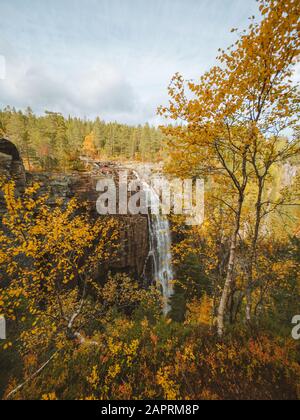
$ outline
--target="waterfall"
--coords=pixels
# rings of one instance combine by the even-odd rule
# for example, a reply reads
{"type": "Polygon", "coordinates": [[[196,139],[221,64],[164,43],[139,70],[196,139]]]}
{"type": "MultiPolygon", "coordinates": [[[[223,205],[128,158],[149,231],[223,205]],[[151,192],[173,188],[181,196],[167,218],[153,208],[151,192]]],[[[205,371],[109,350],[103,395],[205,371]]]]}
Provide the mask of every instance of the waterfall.
{"type": "Polygon", "coordinates": [[[149,220],[149,228],[150,250],[149,256],[152,256],[154,263],[154,279],[157,284],[160,285],[164,301],[164,314],[167,315],[171,309],[169,301],[173,294],[173,285],[174,275],[172,265],[171,240],[170,224],[167,216],[160,214],[151,214],[151,205],[157,206],[159,209],[160,200],[159,196],[153,187],[147,182],[141,179],[138,173],[134,172],[138,179],[142,182],[144,190],[147,196],[147,202],[149,210],[148,218],[149,220]]]}
{"type": "MultiPolygon", "coordinates": [[[[164,313],[167,314],[170,310],[169,300],[173,294],[173,287],[172,282],[174,279],[172,265],[171,242],[170,226],[167,216],[149,214],[150,247],[154,261],[154,280],[161,286],[164,299],[164,313]]],[[[155,191],[150,188],[150,196],[152,200],[156,200],[158,197],[155,191]]]]}

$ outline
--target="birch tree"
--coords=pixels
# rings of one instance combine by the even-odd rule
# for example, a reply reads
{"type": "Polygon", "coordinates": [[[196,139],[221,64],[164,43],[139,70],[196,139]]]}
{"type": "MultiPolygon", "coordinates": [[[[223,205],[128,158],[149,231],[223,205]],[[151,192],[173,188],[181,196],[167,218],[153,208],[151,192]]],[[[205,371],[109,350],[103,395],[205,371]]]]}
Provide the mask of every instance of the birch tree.
{"type": "Polygon", "coordinates": [[[239,236],[241,231],[241,222],[245,204],[245,199],[250,180],[257,182],[256,218],[251,250],[248,289],[248,319],[250,319],[251,303],[252,271],[262,218],[264,190],[266,186],[265,181],[275,163],[281,162],[299,152],[298,144],[294,142],[287,142],[285,147],[279,147],[283,135],[294,130],[299,119],[299,89],[293,78],[294,67],[299,61],[299,25],[300,5],[298,0],[259,0],[259,9],[263,19],[257,24],[253,16],[248,30],[240,34],[236,43],[225,51],[220,50],[218,64],[202,76],[198,82],[187,81],[179,74],[174,75],[168,90],[170,98],[169,105],[159,109],[160,114],[183,124],[176,126],[169,126],[163,129],[170,138],[170,154],[176,163],[178,172],[192,172],[197,168],[198,173],[209,177],[222,176],[223,182],[232,188],[234,192],[230,206],[234,215],[228,264],[218,311],[218,336],[224,335],[226,309],[233,282],[239,236]]]}

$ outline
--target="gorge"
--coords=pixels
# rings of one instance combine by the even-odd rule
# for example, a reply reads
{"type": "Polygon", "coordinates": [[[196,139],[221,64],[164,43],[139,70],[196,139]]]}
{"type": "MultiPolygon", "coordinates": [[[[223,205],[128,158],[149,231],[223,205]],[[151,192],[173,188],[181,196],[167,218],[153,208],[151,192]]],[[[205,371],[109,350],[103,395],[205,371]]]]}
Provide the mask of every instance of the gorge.
{"type": "MultiPolygon", "coordinates": [[[[148,287],[152,284],[157,285],[163,295],[164,305],[164,314],[170,311],[169,300],[173,292],[172,282],[173,278],[170,225],[167,216],[151,214],[151,203],[160,201],[157,193],[147,180],[146,174],[151,177],[151,167],[135,167],[131,165],[125,166],[130,172],[130,176],[140,180],[147,195],[148,215],[116,215],[120,223],[120,249],[117,257],[110,261],[103,272],[98,273],[100,280],[104,280],[109,272],[116,273],[120,272],[128,274],[137,280],[142,287],[148,287]]],[[[20,155],[15,145],[7,139],[0,139],[0,176],[15,180],[18,193],[22,194],[25,187],[37,182],[41,187],[41,193],[49,193],[49,202],[54,206],[57,199],[62,199],[65,203],[74,196],[81,202],[87,202],[90,215],[94,218],[100,217],[96,211],[97,192],[96,186],[99,179],[111,178],[118,182],[118,172],[125,169],[123,165],[111,162],[85,161],[85,171],[66,174],[58,174],[42,172],[26,172],[20,155]]],[[[3,203],[0,202],[0,210],[4,213],[3,203]]]]}

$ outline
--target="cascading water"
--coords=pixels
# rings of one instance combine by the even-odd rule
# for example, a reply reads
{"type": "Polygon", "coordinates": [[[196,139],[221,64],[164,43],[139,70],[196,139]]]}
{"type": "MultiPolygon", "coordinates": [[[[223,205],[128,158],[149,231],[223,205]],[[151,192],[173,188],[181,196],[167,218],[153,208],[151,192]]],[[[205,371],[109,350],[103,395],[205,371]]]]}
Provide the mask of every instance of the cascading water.
{"type": "Polygon", "coordinates": [[[167,216],[163,215],[159,212],[156,214],[151,214],[151,207],[160,208],[160,200],[159,196],[155,190],[150,184],[143,180],[141,178],[138,173],[135,172],[136,176],[142,182],[144,190],[146,194],[147,200],[149,224],[150,251],[149,256],[152,256],[154,263],[154,279],[157,284],[160,285],[164,301],[164,314],[167,315],[171,309],[169,301],[173,294],[173,285],[174,275],[172,265],[171,240],[170,224],[167,216]]]}

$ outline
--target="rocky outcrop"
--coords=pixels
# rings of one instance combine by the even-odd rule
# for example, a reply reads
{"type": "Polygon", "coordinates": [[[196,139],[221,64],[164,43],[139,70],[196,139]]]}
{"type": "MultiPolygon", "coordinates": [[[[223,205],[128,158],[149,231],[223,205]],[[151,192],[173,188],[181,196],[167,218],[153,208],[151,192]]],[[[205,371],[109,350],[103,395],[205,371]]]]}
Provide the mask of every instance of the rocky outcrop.
{"type": "MultiPolygon", "coordinates": [[[[118,165],[109,162],[103,163],[100,162],[95,165],[91,165],[87,172],[81,173],[77,172],[72,174],[30,173],[25,173],[24,167],[21,158],[17,149],[9,140],[0,139],[0,176],[15,180],[18,193],[22,194],[26,186],[31,184],[37,182],[41,185],[41,190],[49,195],[49,204],[53,206],[58,198],[66,202],[71,198],[76,197],[80,203],[87,203],[91,217],[102,217],[97,214],[96,207],[96,202],[98,198],[96,187],[98,180],[108,176],[118,180],[118,165]]],[[[145,265],[149,251],[149,241],[148,216],[137,216],[116,216],[120,224],[120,248],[118,257],[106,267],[106,271],[119,272],[126,272],[142,282],[145,265]]],[[[0,209],[4,210],[3,203],[0,202],[0,209]]],[[[106,272],[98,274],[105,276],[106,272]]]]}
{"type": "Polygon", "coordinates": [[[6,139],[0,139],[0,176],[3,176],[8,179],[12,179],[16,182],[17,191],[22,192],[24,191],[26,184],[26,175],[24,166],[21,158],[17,148],[13,143],[6,139]]]}
{"type": "Polygon", "coordinates": [[[12,162],[12,157],[1,152],[0,153],[0,176],[2,176],[6,178],[9,178],[10,174],[10,170],[12,162]]]}

